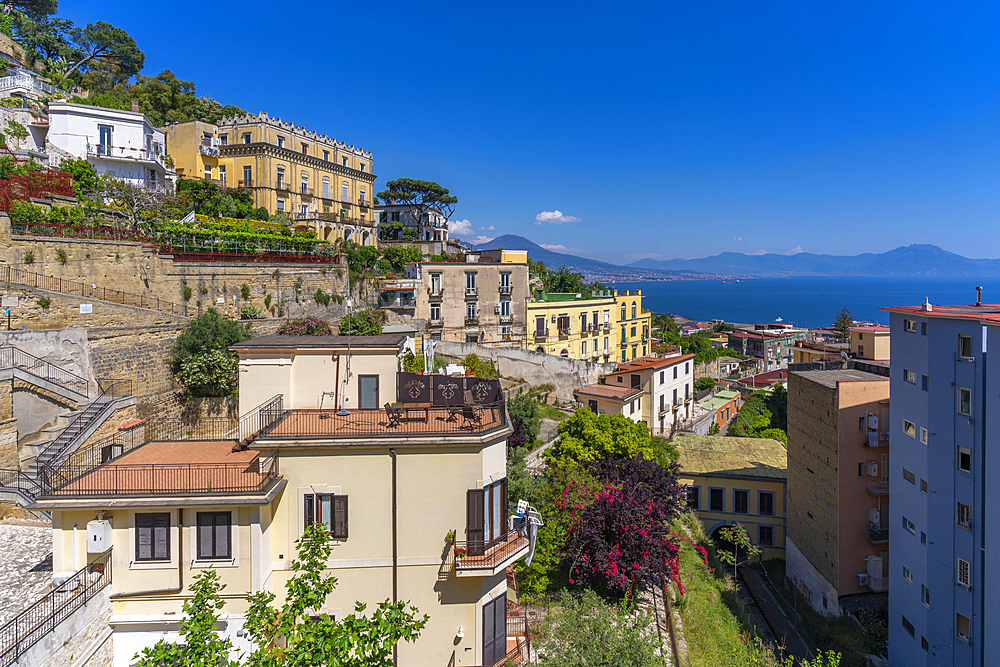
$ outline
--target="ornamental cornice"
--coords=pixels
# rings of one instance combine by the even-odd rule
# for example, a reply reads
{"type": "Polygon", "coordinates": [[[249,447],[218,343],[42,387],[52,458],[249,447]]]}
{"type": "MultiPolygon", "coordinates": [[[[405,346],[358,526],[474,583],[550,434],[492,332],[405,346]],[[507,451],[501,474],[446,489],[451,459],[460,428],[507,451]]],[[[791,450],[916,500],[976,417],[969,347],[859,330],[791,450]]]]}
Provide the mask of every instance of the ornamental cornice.
{"type": "Polygon", "coordinates": [[[235,157],[265,155],[286,160],[291,163],[307,166],[370,183],[374,183],[377,177],[375,174],[358,170],[329,161],[264,142],[256,142],[248,144],[232,144],[220,147],[220,157],[235,157]]]}

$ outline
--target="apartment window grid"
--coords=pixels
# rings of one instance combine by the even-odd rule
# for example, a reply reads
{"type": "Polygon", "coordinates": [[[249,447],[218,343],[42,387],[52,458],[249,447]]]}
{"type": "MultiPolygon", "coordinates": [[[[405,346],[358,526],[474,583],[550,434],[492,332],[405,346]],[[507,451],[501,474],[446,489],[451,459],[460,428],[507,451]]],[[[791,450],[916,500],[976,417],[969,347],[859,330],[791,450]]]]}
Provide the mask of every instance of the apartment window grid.
{"type": "Polygon", "coordinates": [[[691,509],[696,510],[700,510],[700,486],[688,485],[686,487],[686,498],[687,506],[691,509]]]}
{"type": "Polygon", "coordinates": [[[968,530],[971,529],[971,506],[957,501],[957,525],[960,527],[968,530]]]}
{"type": "Polygon", "coordinates": [[[748,512],[748,504],[749,492],[748,490],[736,489],[734,492],[734,513],[747,514],[748,512]]]}
{"type": "Polygon", "coordinates": [[[971,587],[971,565],[969,561],[957,557],[956,570],[957,583],[968,588],[971,587]]]}
{"type": "Polygon", "coordinates": [[[710,496],[710,511],[724,512],[724,506],[725,488],[709,488],[710,496]]]}
{"type": "Polygon", "coordinates": [[[758,494],[758,514],[765,516],[773,516],[775,512],[774,501],[775,496],[773,492],[760,491],[758,494]]]}
{"type": "Polygon", "coordinates": [[[147,561],[161,561],[170,560],[170,532],[171,526],[169,513],[145,513],[135,515],[135,541],[136,549],[135,560],[140,562],[147,561]]]}
{"type": "Polygon", "coordinates": [[[232,558],[231,539],[231,512],[198,512],[196,517],[197,525],[197,554],[199,560],[227,560],[232,558]]]}

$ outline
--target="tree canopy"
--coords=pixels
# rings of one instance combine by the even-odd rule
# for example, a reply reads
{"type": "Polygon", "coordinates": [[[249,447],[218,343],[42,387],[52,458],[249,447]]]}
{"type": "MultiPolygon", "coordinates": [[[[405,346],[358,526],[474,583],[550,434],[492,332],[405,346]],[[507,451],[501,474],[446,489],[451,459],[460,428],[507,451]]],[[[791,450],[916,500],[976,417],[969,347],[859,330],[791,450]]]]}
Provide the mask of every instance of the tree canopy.
{"type": "Polygon", "coordinates": [[[140,71],[143,67],[145,56],[131,36],[123,30],[103,21],[87,25],[82,31],[73,33],[81,56],[62,76],[68,78],[79,69],[91,67],[93,63],[114,64],[120,71],[121,80],[125,81],[140,71]]]}
{"type": "Polygon", "coordinates": [[[32,19],[39,20],[51,15],[55,14],[58,8],[58,0],[3,0],[2,5],[4,14],[9,14],[13,12],[18,12],[32,19]]]}
{"type": "Polygon", "coordinates": [[[558,427],[559,437],[553,446],[545,451],[546,461],[550,464],[559,464],[567,461],[586,462],[610,456],[616,458],[632,458],[638,455],[665,465],[678,458],[676,450],[663,439],[651,436],[649,427],[641,422],[635,422],[621,414],[599,416],[586,409],[580,409],[570,418],[560,423],[558,427]]]}
{"type": "Polygon", "coordinates": [[[450,218],[458,201],[456,197],[450,194],[449,190],[435,182],[418,180],[407,178],[402,178],[386,182],[386,191],[378,193],[376,197],[384,204],[393,204],[409,207],[414,214],[414,218],[419,219],[423,213],[430,209],[437,209],[446,220],[450,218]]]}
{"type": "Polygon", "coordinates": [[[841,342],[847,342],[850,337],[850,328],[854,326],[855,320],[848,308],[844,307],[837,313],[830,327],[837,333],[837,340],[841,342]]]}
{"type": "Polygon", "coordinates": [[[348,314],[339,322],[339,335],[360,335],[369,336],[380,335],[382,332],[382,323],[380,318],[376,312],[369,310],[365,310],[348,314]]]}

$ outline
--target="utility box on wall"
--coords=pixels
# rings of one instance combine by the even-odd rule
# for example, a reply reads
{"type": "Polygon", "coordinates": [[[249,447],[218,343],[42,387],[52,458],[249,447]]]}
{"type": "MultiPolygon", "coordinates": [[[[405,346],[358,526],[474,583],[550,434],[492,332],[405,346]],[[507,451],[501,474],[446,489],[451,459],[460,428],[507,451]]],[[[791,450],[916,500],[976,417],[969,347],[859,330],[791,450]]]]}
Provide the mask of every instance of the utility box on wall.
{"type": "Polygon", "coordinates": [[[112,539],[112,532],[110,520],[93,520],[87,523],[87,553],[102,553],[111,547],[112,539]]]}

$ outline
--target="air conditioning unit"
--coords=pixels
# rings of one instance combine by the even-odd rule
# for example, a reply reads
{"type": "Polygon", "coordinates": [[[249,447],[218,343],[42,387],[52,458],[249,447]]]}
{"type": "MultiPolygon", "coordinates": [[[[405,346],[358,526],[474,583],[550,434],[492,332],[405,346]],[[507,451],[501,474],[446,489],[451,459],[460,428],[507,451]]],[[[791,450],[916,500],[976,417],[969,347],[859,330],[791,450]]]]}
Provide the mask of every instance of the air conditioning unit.
{"type": "Polygon", "coordinates": [[[111,521],[106,520],[91,520],[87,525],[87,553],[103,553],[112,546],[112,534],[111,521]]]}
{"type": "Polygon", "coordinates": [[[867,475],[871,477],[878,477],[878,463],[875,461],[869,461],[867,464],[867,475]]]}
{"type": "Polygon", "coordinates": [[[500,307],[495,307],[495,314],[500,314],[500,307]]]}
{"type": "Polygon", "coordinates": [[[857,586],[867,586],[869,582],[869,576],[866,572],[864,573],[859,573],[856,575],[857,579],[857,586]]]}
{"type": "Polygon", "coordinates": [[[879,508],[869,508],[869,522],[876,525],[876,526],[880,525],[880,512],[879,508]]]}

